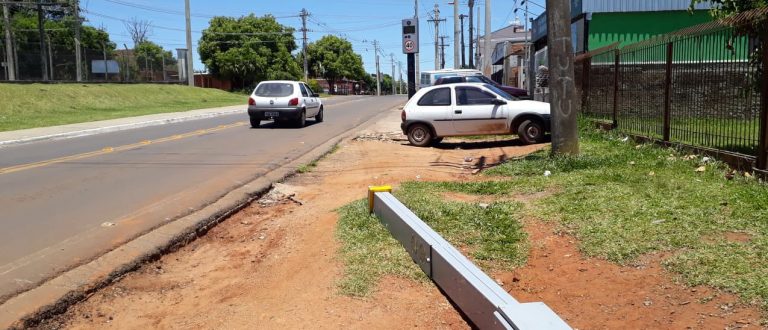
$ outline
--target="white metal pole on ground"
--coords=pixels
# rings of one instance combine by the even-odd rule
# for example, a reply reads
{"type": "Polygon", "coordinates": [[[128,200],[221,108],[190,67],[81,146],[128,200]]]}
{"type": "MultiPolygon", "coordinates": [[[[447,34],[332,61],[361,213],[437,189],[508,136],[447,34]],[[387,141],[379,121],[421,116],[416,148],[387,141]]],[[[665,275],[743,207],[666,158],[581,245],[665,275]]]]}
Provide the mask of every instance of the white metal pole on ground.
{"type": "Polygon", "coordinates": [[[483,72],[489,76],[492,74],[491,69],[492,58],[491,23],[491,0],[485,0],[485,32],[484,43],[483,66],[483,72]]]}
{"type": "Polygon", "coordinates": [[[459,47],[459,43],[458,41],[460,37],[459,20],[459,0],[454,0],[453,5],[454,3],[454,38],[453,36],[454,44],[454,69],[460,68],[460,64],[459,62],[460,58],[459,47]]]}
{"type": "Polygon", "coordinates": [[[188,84],[190,87],[194,87],[194,75],[193,60],[192,51],[193,53],[192,44],[191,26],[190,11],[190,0],[185,0],[185,9],[186,31],[186,45],[187,49],[186,58],[187,73],[188,77],[188,84]]]}

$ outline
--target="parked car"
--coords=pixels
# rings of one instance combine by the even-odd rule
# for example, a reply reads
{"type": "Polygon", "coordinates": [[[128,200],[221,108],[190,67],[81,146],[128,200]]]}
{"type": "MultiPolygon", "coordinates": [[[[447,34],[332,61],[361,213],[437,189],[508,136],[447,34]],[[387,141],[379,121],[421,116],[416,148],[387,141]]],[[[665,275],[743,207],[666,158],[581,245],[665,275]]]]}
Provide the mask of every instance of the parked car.
{"type": "Polygon", "coordinates": [[[412,145],[423,147],[435,143],[439,143],[444,137],[470,135],[515,134],[526,144],[540,143],[544,141],[545,133],[550,131],[550,107],[548,103],[528,100],[520,100],[508,94],[491,84],[469,83],[456,83],[425,88],[420,90],[406,103],[401,114],[401,129],[412,145]]]}
{"type": "Polygon", "coordinates": [[[493,85],[511,95],[515,97],[522,98],[528,98],[528,91],[524,89],[510,86],[502,85],[485,76],[481,75],[475,75],[473,76],[457,76],[443,77],[435,81],[434,85],[450,84],[457,83],[466,82],[470,82],[485,83],[493,85]]]}
{"type": "Polygon", "coordinates": [[[426,71],[422,71],[420,75],[419,88],[423,88],[428,87],[434,85],[436,81],[443,77],[464,76],[482,76],[482,72],[478,70],[472,69],[440,69],[442,70],[426,71]]]}
{"type": "Polygon", "coordinates": [[[321,98],[309,86],[302,82],[296,81],[263,81],[256,86],[249,99],[248,106],[248,114],[250,118],[250,123],[253,128],[259,128],[261,120],[273,120],[277,123],[282,122],[292,122],[298,127],[304,127],[306,124],[306,119],[313,117],[316,122],[323,122],[323,106],[321,98]]]}

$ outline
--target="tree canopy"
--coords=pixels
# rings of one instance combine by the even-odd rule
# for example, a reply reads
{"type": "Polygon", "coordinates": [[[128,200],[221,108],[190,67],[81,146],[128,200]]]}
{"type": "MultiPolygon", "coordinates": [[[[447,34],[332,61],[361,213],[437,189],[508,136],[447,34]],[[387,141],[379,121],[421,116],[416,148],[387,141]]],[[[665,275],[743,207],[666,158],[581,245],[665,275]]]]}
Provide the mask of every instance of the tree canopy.
{"type": "MultiPolygon", "coordinates": [[[[355,53],[350,42],[345,39],[331,35],[326,35],[319,40],[307,45],[308,67],[309,65],[310,75],[324,78],[332,85],[344,78],[357,80],[361,80],[365,79],[366,74],[363,66],[362,57],[355,53]]],[[[299,62],[303,61],[303,54],[298,54],[299,62]]]]}
{"type": "Polygon", "coordinates": [[[241,18],[223,17],[214,17],[210,22],[210,26],[203,31],[198,48],[201,60],[212,74],[224,78],[229,79],[243,87],[249,86],[261,80],[280,79],[297,79],[301,74],[301,69],[291,54],[297,47],[293,34],[295,29],[279,24],[271,14],[260,18],[252,14],[241,18]]]}
{"type": "Polygon", "coordinates": [[[709,2],[713,4],[712,8],[710,11],[715,18],[721,18],[742,12],[754,9],[768,6],[768,0],[691,0],[691,9],[696,3],[709,2]]]}

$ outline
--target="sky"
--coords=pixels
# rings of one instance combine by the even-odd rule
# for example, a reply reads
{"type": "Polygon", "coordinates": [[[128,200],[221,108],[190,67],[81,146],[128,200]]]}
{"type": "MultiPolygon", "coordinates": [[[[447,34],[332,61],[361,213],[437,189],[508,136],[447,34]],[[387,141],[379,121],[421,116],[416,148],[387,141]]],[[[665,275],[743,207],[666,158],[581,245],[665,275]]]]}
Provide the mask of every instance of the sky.
{"type": "MultiPolygon", "coordinates": [[[[270,13],[283,25],[294,27],[297,44],[301,46],[301,19],[298,13],[305,7],[310,14],[307,25],[309,42],[313,42],[328,34],[340,36],[350,41],[355,51],[362,56],[366,72],[375,72],[375,55],[373,41],[379,41],[381,53],[387,56],[380,58],[381,72],[391,74],[392,64],[390,54],[394,54],[394,63],[401,62],[404,77],[406,68],[406,56],[402,52],[401,19],[414,17],[415,0],[285,0],[279,1],[249,0],[190,0],[194,65],[196,71],[204,68],[196,51],[201,32],[208,27],[209,20],[215,16],[241,17],[252,13],[259,17],[270,13]]],[[[184,7],[184,0],[81,0],[87,25],[105,29],[119,48],[134,46],[123,23],[133,18],[152,22],[152,29],[149,39],[169,50],[186,47],[184,7]]],[[[440,35],[446,35],[446,68],[453,67],[453,50],[454,44],[453,37],[453,6],[451,0],[419,0],[420,36],[420,67],[421,71],[434,69],[434,23],[427,22],[432,14],[435,4],[439,4],[440,18],[448,18],[440,27],[440,35]]],[[[491,0],[491,25],[493,31],[507,26],[518,17],[523,21],[523,9],[513,12],[521,0],[491,0]]],[[[531,0],[528,9],[534,16],[543,12],[544,0],[531,0]]],[[[480,7],[481,21],[481,34],[484,33],[484,0],[475,0],[475,11],[480,7]]],[[[467,0],[459,0],[461,14],[468,14],[467,0]]],[[[465,19],[465,38],[468,38],[467,23],[465,19]]]]}

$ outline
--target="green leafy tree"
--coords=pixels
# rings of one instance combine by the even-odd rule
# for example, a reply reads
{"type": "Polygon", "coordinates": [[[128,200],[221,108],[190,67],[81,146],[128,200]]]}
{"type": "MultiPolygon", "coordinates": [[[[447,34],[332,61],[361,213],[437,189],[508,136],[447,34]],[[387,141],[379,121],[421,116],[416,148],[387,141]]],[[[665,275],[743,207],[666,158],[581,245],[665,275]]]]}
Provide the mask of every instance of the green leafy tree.
{"type": "Polygon", "coordinates": [[[166,66],[175,65],[176,61],[171,51],[165,51],[161,46],[150,41],[145,41],[135,46],[135,51],[138,67],[143,70],[147,70],[151,68],[154,70],[159,70],[162,68],[164,61],[166,66]]]}
{"type": "Polygon", "coordinates": [[[210,26],[204,30],[199,44],[198,51],[202,61],[213,75],[231,80],[241,88],[252,85],[262,80],[283,79],[297,79],[301,74],[301,69],[291,54],[297,47],[293,34],[293,28],[279,24],[273,16],[256,17],[252,14],[241,18],[223,17],[214,17],[210,22],[210,26]]]}
{"type": "MultiPolygon", "coordinates": [[[[326,35],[319,40],[306,46],[307,47],[308,65],[310,69],[310,74],[316,77],[322,77],[326,79],[331,87],[338,81],[344,78],[358,80],[364,79],[366,75],[361,56],[355,53],[350,42],[345,39],[331,35],[326,35]]],[[[303,55],[299,54],[299,62],[303,61],[303,55]]],[[[333,88],[330,88],[330,92],[333,93],[333,88]]]]}
{"type": "Polygon", "coordinates": [[[714,4],[710,10],[713,17],[718,18],[722,18],[754,9],[768,6],[768,0],[691,0],[691,8],[692,10],[695,4],[708,2],[714,4]]]}

